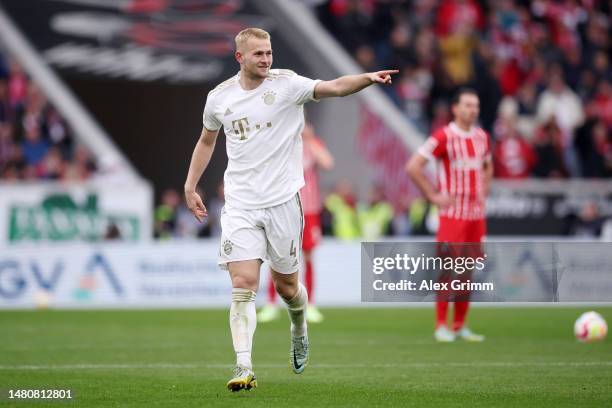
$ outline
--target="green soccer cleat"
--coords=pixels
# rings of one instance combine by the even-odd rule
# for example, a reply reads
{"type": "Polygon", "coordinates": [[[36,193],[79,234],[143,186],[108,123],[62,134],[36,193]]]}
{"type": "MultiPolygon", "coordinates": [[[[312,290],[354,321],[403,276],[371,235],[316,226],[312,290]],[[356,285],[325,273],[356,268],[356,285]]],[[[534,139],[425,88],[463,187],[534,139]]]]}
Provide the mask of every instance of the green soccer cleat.
{"type": "Polygon", "coordinates": [[[270,322],[279,318],[280,316],[280,312],[277,306],[272,304],[268,304],[261,309],[257,315],[257,321],[260,323],[265,323],[270,322]]]}
{"type": "Polygon", "coordinates": [[[228,381],[227,386],[228,390],[235,392],[242,390],[249,390],[257,387],[257,382],[256,377],[253,371],[243,366],[237,365],[234,371],[234,377],[228,381]]]}
{"type": "Polygon", "coordinates": [[[464,327],[459,330],[455,332],[457,337],[463,340],[470,342],[482,342],[486,339],[484,335],[477,334],[473,332],[468,328],[464,327]]]}
{"type": "Polygon", "coordinates": [[[301,374],[304,370],[308,363],[309,357],[309,342],[307,336],[295,337],[292,336],[292,343],[290,351],[290,364],[295,374],[301,374]]]}
{"type": "Polygon", "coordinates": [[[440,342],[447,343],[455,341],[455,333],[448,329],[448,327],[444,325],[440,325],[435,331],[434,333],[434,337],[437,342],[440,342]]]}
{"type": "Polygon", "coordinates": [[[324,320],[324,316],[323,315],[315,305],[308,305],[306,313],[306,319],[308,323],[320,323],[324,320]]]}

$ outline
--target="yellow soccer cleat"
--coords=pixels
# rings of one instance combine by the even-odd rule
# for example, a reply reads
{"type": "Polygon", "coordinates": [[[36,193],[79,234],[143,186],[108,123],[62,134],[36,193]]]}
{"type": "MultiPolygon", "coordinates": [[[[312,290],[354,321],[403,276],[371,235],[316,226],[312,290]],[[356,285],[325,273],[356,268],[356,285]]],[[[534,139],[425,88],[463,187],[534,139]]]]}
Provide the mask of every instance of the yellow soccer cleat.
{"type": "Polygon", "coordinates": [[[257,314],[257,321],[260,323],[266,323],[280,318],[280,312],[277,306],[268,304],[263,307],[257,314]]]}
{"type": "Polygon", "coordinates": [[[227,386],[228,390],[235,392],[242,390],[249,390],[257,387],[257,382],[255,374],[252,370],[242,366],[238,365],[234,370],[234,377],[228,381],[227,386]]]}
{"type": "Polygon", "coordinates": [[[456,335],[455,337],[455,333],[448,329],[448,327],[444,325],[440,325],[435,331],[434,333],[434,337],[437,342],[445,343],[449,343],[455,341],[456,335]]]}
{"type": "Polygon", "coordinates": [[[308,323],[320,323],[324,320],[324,316],[323,315],[315,305],[308,305],[306,313],[306,319],[308,323]]]}
{"type": "Polygon", "coordinates": [[[465,341],[472,342],[482,342],[485,340],[485,336],[472,332],[469,328],[465,327],[463,327],[463,328],[456,332],[456,337],[465,341]]]}

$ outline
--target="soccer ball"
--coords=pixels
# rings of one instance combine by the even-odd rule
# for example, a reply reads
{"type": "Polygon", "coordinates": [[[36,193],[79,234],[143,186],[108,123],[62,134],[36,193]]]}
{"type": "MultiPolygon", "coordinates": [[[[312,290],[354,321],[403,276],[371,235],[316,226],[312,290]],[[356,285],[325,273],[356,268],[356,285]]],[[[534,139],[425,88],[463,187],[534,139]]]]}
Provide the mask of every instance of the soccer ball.
{"type": "Polygon", "coordinates": [[[574,332],[577,339],[581,342],[586,342],[599,341],[605,338],[607,331],[607,323],[601,315],[594,311],[590,311],[582,314],[576,321],[574,327],[574,332]]]}

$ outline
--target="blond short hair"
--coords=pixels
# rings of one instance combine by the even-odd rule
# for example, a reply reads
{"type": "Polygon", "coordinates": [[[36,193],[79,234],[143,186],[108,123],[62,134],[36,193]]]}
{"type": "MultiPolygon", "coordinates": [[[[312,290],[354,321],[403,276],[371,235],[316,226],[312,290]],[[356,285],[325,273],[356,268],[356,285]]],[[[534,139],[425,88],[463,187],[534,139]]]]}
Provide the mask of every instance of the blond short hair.
{"type": "Polygon", "coordinates": [[[235,38],[236,50],[242,49],[250,38],[254,38],[266,40],[270,40],[270,34],[266,31],[262,29],[258,28],[246,28],[238,33],[235,38]]]}

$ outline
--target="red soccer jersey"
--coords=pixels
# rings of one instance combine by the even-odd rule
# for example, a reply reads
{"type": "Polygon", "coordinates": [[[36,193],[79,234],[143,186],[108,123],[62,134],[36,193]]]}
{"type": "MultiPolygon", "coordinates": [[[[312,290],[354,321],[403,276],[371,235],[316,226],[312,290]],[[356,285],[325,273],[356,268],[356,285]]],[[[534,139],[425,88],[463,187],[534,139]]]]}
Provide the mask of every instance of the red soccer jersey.
{"type": "Polygon", "coordinates": [[[453,122],[434,132],[418,152],[429,159],[437,159],[437,183],[439,191],[446,193],[455,199],[454,205],[440,211],[440,216],[457,220],[475,220],[484,219],[485,213],[484,172],[483,168],[484,162],[490,158],[490,151],[487,133],[480,128],[474,127],[468,131],[463,131],[453,122]]]}
{"type": "MultiPolygon", "coordinates": [[[[314,156],[310,148],[307,143],[304,143],[303,154],[303,163],[305,184],[300,191],[300,195],[304,213],[307,214],[320,214],[322,209],[320,194],[318,173],[317,172],[317,164],[314,156]]],[[[321,145],[323,145],[323,141],[314,136],[310,143],[321,145]]]]}

